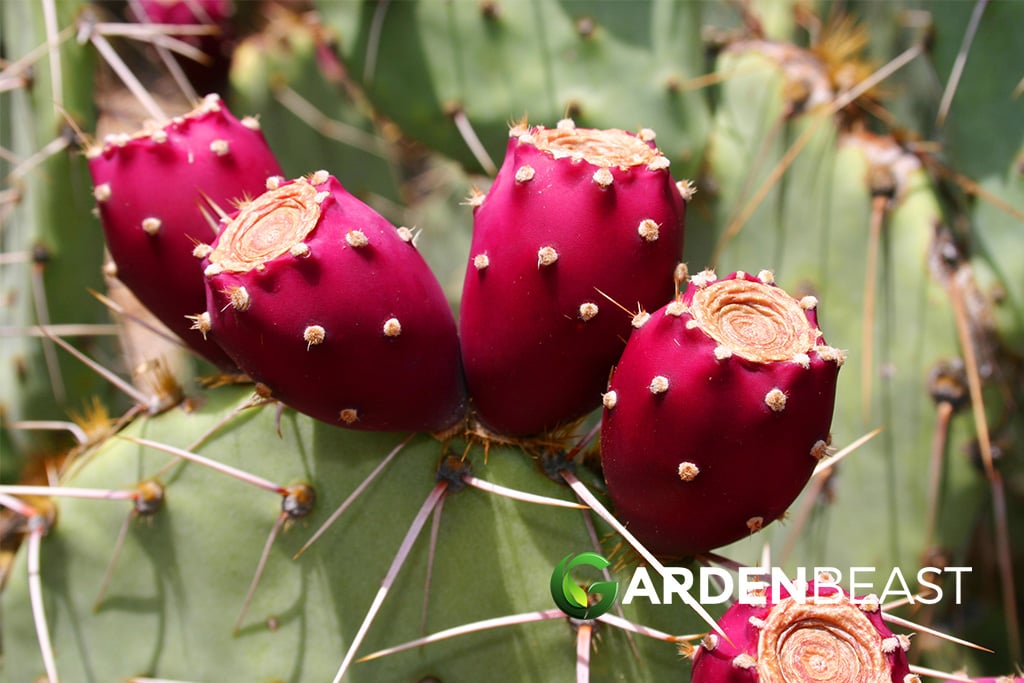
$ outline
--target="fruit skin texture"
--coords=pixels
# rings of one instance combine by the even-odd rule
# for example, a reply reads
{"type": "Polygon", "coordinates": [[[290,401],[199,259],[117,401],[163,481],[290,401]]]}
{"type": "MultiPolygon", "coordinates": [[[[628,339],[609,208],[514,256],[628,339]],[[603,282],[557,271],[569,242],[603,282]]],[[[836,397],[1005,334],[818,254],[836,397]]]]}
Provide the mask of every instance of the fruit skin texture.
{"type": "Polygon", "coordinates": [[[780,586],[777,603],[768,589],[762,605],[734,603],[717,622],[732,642],[714,635],[706,637],[693,656],[692,683],[773,683],[788,680],[826,680],[844,683],[902,683],[910,672],[905,651],[910,642],[905,636],[895,636],[882,619],[877,600],[869,596],[852,602],[847,594],[836,586],[809,582],[803,608],[784,586],[780,586]]]}
{"type": "Polygon", "coordinates": [[[694,277],[681,297],[654,313],[643,327],[633,332],[612,378],[605,399],[601,440],[603,470],[616,514],[653,553],[668,558],[679,558],[707,551],[742,538],[778,518],[802,490],[819,459],[826,454],[841,352],[826,345],[819,332],[811,298],[798,303],[778,288],[747,274],[734,274],[708,284],[707,274],[694,277]],[[746,338],[781,339],[784,333],[794,344],[771,353],[786,360],[763,362],[747,359],[701,330],[711,326],[694,320],[694,296],[708,302],[708,295],[753,286],[755,299],[767,291],[783,309],[778,315],[801,329],[791,333],[775,329],[760,300],[736,301],[726,295],[718,297],[725,329],[746,338]]]}
{"type": "Polygon", "coordinates": [[[460,312],[460,334],[467,380],[478,418],[485,427],[504,435],[525,436],[546,433],[597,408],[609,373],[629,333],[631,317],[601,293],[627,308],[653,310],[673,294],[673,273],[682,251],[685,202],[662,157],[649,139],[614,130],[642,160],[636,163],[572,157],[573,139],[609,133],[574,128],[566,121],[556,129],[516,127],[512,130],[503,165],[487,195],[474,207],[474,229],[460,312]],[[552,153],[538,147],[547,135],[561,147],[552,153]],[[652,231],[641,234],[641,224],[652,231]]]}
{"type": "Polygon", "coordinates": [[[465,397],[454,318],[439,283],[413,244],[408,230],[401,231],[350,193],[333,177],[322,171],[310,177],[278,185],[243,208],[221,233],[203,262],[207,287],[208,332],[255,381],[265,384],[279,401],[324,422],[353,429],[439,431],[453,426],[465,412],[465,397]],[[223,256],[238,256],[238,249],[252,249],[253,259],[234,269],[223,256]],[[227,238],[246,215],[254,219],[227,244],[227,238]]]}
{"type": "Polygon", "coordinates": [[[208,96],[194,112],[171,120],[163,126],[128,136],[113,137],[89,153],[89,165],[101,221],[118,276],[150,311],[193,350],[222,369],[231,370],[235,365],[221,349],[192,329],[187,317],[206,306],[202,270],[192,251],[198,243],[212,242],[216,233],[198,207],[207,205],[204,196],[226,211],[231,210],[234,201],[263,192],[267,178],[282,173],[277,161],[252,118],[241,121],[231,114],[215,94],[208,96]]]}

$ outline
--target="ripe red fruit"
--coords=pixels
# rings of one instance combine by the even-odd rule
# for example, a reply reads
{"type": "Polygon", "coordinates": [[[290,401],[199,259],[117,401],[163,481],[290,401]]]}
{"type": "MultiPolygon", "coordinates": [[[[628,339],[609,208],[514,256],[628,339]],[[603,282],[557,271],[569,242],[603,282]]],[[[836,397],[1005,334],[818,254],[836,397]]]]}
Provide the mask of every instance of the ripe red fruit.
{"type": "Polygon", "coordinates": [[[345,190],[335,178],[323,171],[288,183],[272,178],[267,192],[245,205],[219,235],[203,262],[207,287],[207,312],[194,316],[196,328],[212,336],[249,376],[269,387],[275,398],[303,413],[334,425],[363,430],[441,431],[455,425],[464,413],[465,399],[455,322],[440,285],[415,247],[408,229],[399,229],[345,190]]]}
{"type": "Polygon", "coordinates": [[[692,683],[782,683],[786,681],[826,681],[838,683],[905,683],[911,679],[906,653],[910,643],[908,636],[894,634],[882,620],[877,598],[870,596],[853,600],[836,586],[810,583],[802,600],[781,588],[778,601],[773,603],[770,591],[756,605],[737,603],[728,609],[718,623],[729,640],[715,634],[707,635],[693,655],[692,683]]]}
{"type": "Polygon", "coordinates": [[[630,332],[630,317],[612,303],[651,310],[672,296],[673,272],[681,255],[687,186],[675,183],[668,170],[668,160],[655,148],[651,130],[636,135],[619,130],[578,129],[565,120],[555,129],[519,126],[512,130],[504,162],[486,197],[478,196],[474,203],[474,232],[461,305],[460,332],[467,380],[478,418],[485,427],[504,435],[521,436],[541,434],[580,417],[597,407],[609,373],[630,332]]]}
{"type": "Polygon", "coordinates": [[[719,281],[709,272],[692,277],[684,294],[652,315],[648,322],[632,334],[605,394],[601,444],[604,474],[617,515],[654,554],[673,559],[704,552],[740,539],[777,519],[801,491],[828,445],[841,352],[825,344],[817,324],[813,296],[797,301],[773,284],[767,271],[756,277],[739,272],[719,281]]]}
{"type": "Polygon", "coordinates": [[[94,184],[94,193],[106,239],[119,278],[155,316],[199,354],[226,371],[235,365],[218,346],[195,332],[186,316],[204,308],[205,294],[201,267],[192,253],[197,244],[212,242],[216,232],[200,209],[209,201],[228,210],[234,201],[263,192],[267,178],[282,173],[254,118],[236,119],[214,94],[189,114],[129,136],[109,136],[102,146],[90,150],[88,163],[94,184]]]}

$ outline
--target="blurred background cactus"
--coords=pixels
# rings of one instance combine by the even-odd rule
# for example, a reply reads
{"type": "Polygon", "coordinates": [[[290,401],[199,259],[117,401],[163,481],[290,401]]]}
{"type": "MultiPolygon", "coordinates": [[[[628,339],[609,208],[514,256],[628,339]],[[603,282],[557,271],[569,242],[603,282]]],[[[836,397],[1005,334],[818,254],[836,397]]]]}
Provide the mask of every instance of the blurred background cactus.
{"type": "MultiPolygon", "coordinates": [[[[995,650],[983,653],[922,633],[912,640],[911,664],[975,676],[1005,674],[1021,666],[1024,380],[1024,66],[1018,42],[1024,4],[1016,2],[732,2],[541,0],[242,2],[217,22],[223,42],[198,41],[184,28],[139,24],[147,3],[11,0],[0,4],[0,420],[0,485],[48,485],[125,492],[110,500],[0,494],[1,680],[180,680],[330,680],[356,644],[357,656],[479,620],[520,615],[515,625],[483,630],[347,667],[349,681],[571,680],[585,659],[591,680],[663,681],[689,676],[688,645],[560,616],[547,590],[552,569],[567,554],[595,550],[615,560],[612,577],[624,583],[638,560],[607,524],[588,512],[514,500],[471,486],[453,463],[465,460],[480,479],[567,502],[576,499],[550,462],[596,424],[596,415],[552,441],[481,444],[470,432],[444,440],[415,435],[330,529],[296,561],[291,558],[406,435],[347,432],[260,400],[250,386],[222,387],[212,368],[148,329],[155,326],[104,271],[103,241],[82,149],[108,132],[132,132],[151,114],[110,62],[116,52],[163,112],[177,115],[214,88],[237,115],[255,115],[288,178],[324,169],[397,226],[407,226],[457,310],[474,219],[465,198],[490,186],[514,121],[652,130],[676,177],[694,181],[683,255],[691,272],[771,269],[784,290],[819,298],[819,322],[830,344],[846,350],[832,430],[836,449],[874,435],[847,458],[813,480],[785,519],[717,553],[739,564],[757,564],[768,547],[774,566],[879,567],[878,593],[892,567],[965,566],[962,602],[902,607],[895,614],[995,650]],[[135,404],[61,346],[69,342],[145,394],[181,385],[185,398],[164,413],[117,421],[135,404]],[[186,463],[130,437],[185,448],[275,483],[278,498],[194,461],[186,463]],[[299,482],[313,486],[317,500],[309,515],[291,514],[286,492],[299,482]],[[361,628],[383,581],[389,594],[372,626],[361,628]],[[143,482],[157,482],[166,499],[153,511],[143,482]],[[402,543],[415,518],[425,526],[416,543],[402,543]],[[190,59],[197,44],[210,54],[207,67],[190,59]],[[400,547],[410,554],[401,570],[391,564],[400,547]]],[[[689,608],[632,604],[620,616],[673,637],[705,633],[711,628],[689,608]]],[[[601,496],[599,454],[589,445],[573,462],[577,477],[601,496]]]]}

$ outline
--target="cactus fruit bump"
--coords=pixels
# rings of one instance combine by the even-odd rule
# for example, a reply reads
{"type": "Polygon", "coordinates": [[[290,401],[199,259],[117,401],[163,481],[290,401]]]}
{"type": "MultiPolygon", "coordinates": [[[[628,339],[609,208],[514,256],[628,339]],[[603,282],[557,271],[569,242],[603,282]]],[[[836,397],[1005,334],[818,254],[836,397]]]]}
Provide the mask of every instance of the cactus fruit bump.
{"type": "Polygon", "coordinates": [[[398,228],[346,191],[334,177],[322,171],[291,182],[271,178],[266,192],[243,206],[210,247],[201,250],[207,287],[207,311],[194,316],[196,327],[216,340],[251,378],[268,386],[277,399],[303,413],[332,424],[356,429],[438,431],[454,426],[463,416],[465,397],[454,318],[438,281],[414,246],[408,230],[398,228]]]}
{"type": "Polygon", "coordinates": [[[226,371],[235,366],[220,348],[193,330],[187,316],[204,307],[205,295],[201,268],[192,254],[196,244],[212,242],[216,232],[202,212],[208,201],[227,210],[234,201],[263,192],[267,178],[282,173],[254,118],[235,119],[216,95],[209,96],[191,113],[132,135],[109,136],[102,145],[88,151],[89,162],[99,214],[118,279],[125,283],[146,307],[193,350],[226,371]]]}
{"type": "Polygon", "coordinates": [[[609,373],[630,331],[630,317],[612,303],[652,310],[672,296],[674,270],[681,255],[687,186],[672,181],[668,161],[653,144],[654,133],[577,128],[567,119],[554,128],[513,126],[504,162],[488,194],[474,198],[474,232],[464,285],[460,321],[463,359],[477,417],[484,426],[504,435],[524,436],[548,432],[597,408],[609,373]]]}
{"type": "Polygon", "coordinates": [[[658,556],[678,558],[700,553],[740,539],[777,519],[801,491],[828,446],[838,370],[844,354],[825,343],[816,321],[814,297],[796,300],[773,284],[771,272],[763,271],[757,277],[738,272],[720,280],[707,270],[691,278],[685,293],[652,315],[648,322],[632,334],[605,395],[601,448],[605,476],[617,516],[658,556]]]}

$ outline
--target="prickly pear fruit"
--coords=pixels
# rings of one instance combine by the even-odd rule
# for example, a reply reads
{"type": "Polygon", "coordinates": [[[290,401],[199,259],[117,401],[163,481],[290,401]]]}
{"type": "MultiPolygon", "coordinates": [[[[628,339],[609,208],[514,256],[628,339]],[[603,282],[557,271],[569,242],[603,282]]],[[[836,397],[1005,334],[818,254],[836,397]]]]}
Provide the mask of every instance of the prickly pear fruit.
{"type": "Polygon", "coordinates": [[[833,584],[810,582],[804,596],[796,597],[781,585],[776,596],[768,589],[763,599],[746,599],[731,606],[718,622],[729,640],[710,633],[697,648],[693,657],[692,683],[773,683],[792,680],[849,683],[904,683],[911,679],[906,653],[910,643],[908,636],[894,634],[883,622],[877,597],[852,598],[833,584]]]}
{"type": "Polygon", "coordinates": [[[201,267],[192,254],[195,245],[212,241],[216,233],[203,211],[208,201],[229,210],[232,202],[263,192],[267,178],[281,173],[278,163],[266,143],[255,119],[236,119],[215,95],[210,95],[191,113],[131,136],[112,136],[87,153],[99,214],[118,279],[125,283],[150,311],[199,354],[225,370],[235,366],[217,345],[203,339],[186,317],[205,307],[205,293],[201,267]]]}
{"type": "Polygon", "coordinates": [[[644,130],[638,136],[624,131],[575,128],[571,121],[562,121],[556,129],[518,125],[512,129],[504,163],[486,197],[478,195],[474,210],[474,231],[461,306],[460,331],[467,382],[481,424],[506,435],[528,435],[547,432],[600,406],[601,390],[630,330],[630,319],[611,302],[653,309],[672,296],[672,275],[681,255],[687,186],[672,181],[667,160],[653,144],[653,132],[644,130]]]}
{"type": "Polygon", "coordinates": [[[203,24],[218,24],[226,19],[232,13],[232,3],[228,0],[141,0],[140,5],[145,12],[147,18],[151,23],[184,25],[203,24]]]}
{"type": "Polygon", "coordinates": [[[211,335],[246,373],[271,389],[274,396],[297,410],[328,423],[356,429],[438,431],[452,427],[463,415],[465,399],[455,322],[439,283],[417,250],[408,229],[399,229],[345,190],[335,178],[323,171],[287,183],[276,177],[268,181],[268,191],[243,206],[210,247],[201,248],[207,288],[207,311],[194,317],[197,329],[211,335]]]}
{"type": "Polygon", "coordinates": [[[740,272],[719,280],[709,270],[692,277],[684,293],[657,312],[630,337],[605,395],[601,446],[604,473],[617,515],[653,553],[673,559],[703,552],[740,539],[777,519],[801,491],[828,445],[841,352],[825,344],[817,324],[814,297],[796,300],[775,285],[768,270],[756,277],[740,272]]]}

